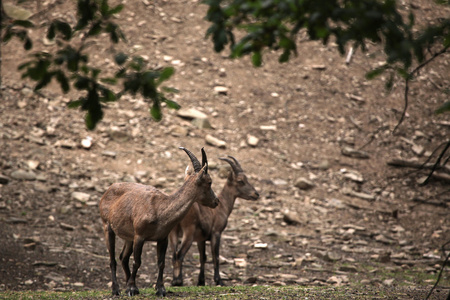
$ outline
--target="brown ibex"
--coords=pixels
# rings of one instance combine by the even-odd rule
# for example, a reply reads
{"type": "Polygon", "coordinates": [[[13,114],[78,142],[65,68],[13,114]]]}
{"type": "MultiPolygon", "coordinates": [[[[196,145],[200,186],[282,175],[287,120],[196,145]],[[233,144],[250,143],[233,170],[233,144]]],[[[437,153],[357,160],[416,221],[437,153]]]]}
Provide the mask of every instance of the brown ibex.
{"type": "Polygon", "coordinates": [[[205,285],[205,264],[206,260],[205,245],[206,240],[210,240],[211,244],[211,250],[214,267],[214,280],[217,285],[224,285],[219,273],[219,252],[221,235],[227,225],[229,215],[231,214],[235,201],[237,197],[249,200],[258,200],[259,194],[249,182],[242,168],[237,160],[233,157],[229,156],[232,160],[225,158],[219,158],[230,164],[232,169],[222,190],[218,197],[220,201],[219,206],[213,209],[194,204],[184,218],[172,231],[169,236],[169,240],[173,253],[173,278],[172,285],[177,286],[183,285],[182,264],[185,256],[194,241],[196,241],[200,255],[200,272],[198,278],[198,286],[205,285]],[[182,236],[181,244],[178,251],[178,238],[182,236]]]}
{"type": "Polygon", "coordinates": [[[112,184],[102,197],[99,205],[101,218],[103,222],[106,243],[110,256],[110,265],[112,277],[112,295],[120,295],[119,287],[116,276],[115,243],[116,235],[124,240],[124,245],[119,257],[126,277],[126,293],[130,296],[140,294],[135,282],[137,272],[141,264],[141,257],[143,245],[147,241],[157,241],[157,254],[158,274],[156,289],[158,296],[165,296],[166,292],[163,281],[163,273],[165,265],[165,258],[168,242],[168,236],[171,231],[184,217],[194,203],[198,203],[213,208],[217,206],[219,201],[211,188],[212,181],[208,171],[208,166],[206,154],[202,147],[202,166],[190,151],[180,146],[190,158],[195,172],[185,178],[184,184],[172,194],[168,195],[151,186],[125,182],[112,184]],[[129,260],[132,253],[134,258],[133,268],[130,274],[129,260]]]}

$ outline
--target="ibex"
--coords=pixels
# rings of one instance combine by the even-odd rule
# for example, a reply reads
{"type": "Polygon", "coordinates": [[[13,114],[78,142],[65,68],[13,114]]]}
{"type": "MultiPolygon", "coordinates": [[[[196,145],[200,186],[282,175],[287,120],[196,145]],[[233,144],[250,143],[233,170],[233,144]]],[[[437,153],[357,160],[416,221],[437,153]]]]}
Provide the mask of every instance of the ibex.
{"type": "Polygon", "coordinates": [[[207,240],[211,240],[211,250],[214,267],[214,280],[217,285],[224,285],[219,272],[219,252],[221,235],[227,225],[229,215],[231,214],[236,198],[239,197],[248,200],[258,200],[259,194],[249,182],[242,168],[237,160],[233,157],[229,156],[232,160],[225,158],[219,158],[230,164],[232,169],[222,190],[218,197],[220,201],[219,206],[215,210],[194,204],[184,218],[172,231],[169,236],[169,242],[173,251],[173,277],[172,286],[183,286],[182,263],[185,256],[194,241],[196,241],[200,255],[200,272],[198,278],[198,286],[205,285],[205,264],[206,260],[205,243],[207,240]],[[182,236],[181,244],[178,251],[178,237],[182,236]]]}
{"type": "Polygon", "coordinates": [[[139,291],[135,283],[137,272],[141,264],[141,257],[143,246],[146,241],[157,241],[157,254],[158,274],[156,289],[158,296],[165,296],[166,292],[163,281],[163,273],[165,265],[165,258],[168,242],[168,236],[171,231],[184,217],[195,202],[213,208],[218,205],[219,201],[211,188],[212,181],[208,171],[208,166],[206,154],[202,147],[202,166],[190,151],[180,146],[189,156],[195,172],[185,178],[184,184],[172,194],[168,195],[151,186],[125,182],[112,184],[102,197],[99,205],[106,243],[110,256],[110,265],[112,277],[112,295],[119,295],[120,291],[116,276],[115,243],[116,235],[124,240],[124,245],[119,257],[126,277],[126,292],[129,296],[138,295],[139,291]],[[134,256],[133,270],[130,274],[129,260],[132,252],[134,256]]]}

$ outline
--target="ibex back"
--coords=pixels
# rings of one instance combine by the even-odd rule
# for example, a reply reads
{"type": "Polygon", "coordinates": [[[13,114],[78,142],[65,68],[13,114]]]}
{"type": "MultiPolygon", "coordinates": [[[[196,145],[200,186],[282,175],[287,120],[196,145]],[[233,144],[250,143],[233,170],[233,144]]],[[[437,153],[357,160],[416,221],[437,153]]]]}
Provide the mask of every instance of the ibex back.
{"type": "Polygon", "coordinates": [[[116,235],[124,240],[124,245],[119,257],[126,276],[126,293],[130,296],[140,294],[135,282],[137,272],[141,264],[142,249],[145,241],[157,241],[158,278],[156,284],[157,295],[162,296],[166,294],[163,281],[164,262],[168,243],[168,234],[184,217],[194,202],[213,208],[217,206],[219,201],[211,188],[212,181],[208,171],[208,166],[206,154],[202,148],[202,165],[188,149],[180,147],[190,157],[195,172],[189,175],[182,186],[170,195],[164,193],[153,187],[135,183],[116,183],[110,186],[102,197],[99,205],[105,236],[106,243],[110,256],[110,265],[112,277],[112,295],[119,295],[120,291],[116,276],[115,243],[116,235]],[[134,260],[132,272],[130,272],[129,261],[132,252],[134,256],[134,260]]]}

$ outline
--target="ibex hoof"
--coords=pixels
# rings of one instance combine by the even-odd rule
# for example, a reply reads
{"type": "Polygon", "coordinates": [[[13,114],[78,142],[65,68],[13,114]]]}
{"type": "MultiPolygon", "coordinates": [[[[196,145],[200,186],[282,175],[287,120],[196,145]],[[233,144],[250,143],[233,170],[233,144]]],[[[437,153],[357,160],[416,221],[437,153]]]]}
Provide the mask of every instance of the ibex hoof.
{"type": "Polygon", "coordinates": [[[174,278],[172,281],[172,286],[183,286],[183,279],[178,278],[174,278]]]}
{"type": "Polygon", "coordinates": [[[157,295],[159,297],[165,297],[166,295],[166,291],[164,287],[159,287],[161,288],[157,288],[156,296],[157,295]]]}
{"type": "Polygon", "coordinates": [[[139,294],[139,289],[136,287],[130,287],[126,290],[126,294],[129,296],[134,296],[139,294]]]}
{"type": "Polygon", "coordinates": [[[217,282],[216,280],[216,285],[219,286],[226,286],[224,282],[222,280],[218,280],[217,282]]]}

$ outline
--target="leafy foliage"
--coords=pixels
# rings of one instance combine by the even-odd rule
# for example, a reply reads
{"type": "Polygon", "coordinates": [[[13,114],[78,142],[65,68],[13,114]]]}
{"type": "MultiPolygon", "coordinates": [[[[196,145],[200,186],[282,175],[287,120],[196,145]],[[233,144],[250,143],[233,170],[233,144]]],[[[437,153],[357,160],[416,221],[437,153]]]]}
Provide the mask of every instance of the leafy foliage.
{"type": "MultiPolygon", "coordinates": [[[[160,86],[174,74],[174,69],[170,67],[159,70],[148,69],[142,58],[138,57],[129,57],[123,53],[115,55],[114,60],[118,68],[115,77],[101,77],[102,70],[92,67],[85,51],[88,39],[103,33],[108,33],[111,43],[117,43],[125,40],[125,36],[117,24],[112,21],[112,17],[122,11],[124,5],[110,7],[107,0],[77,0],[77,24],[71,24],[59,19],[52,20],[48,25],[46,39],[55,40],[58,47],[55,53],[37,52],[30,55],[30,60],[20,65],[19,69],[22,73],[22,78],[28,78],[36,82],[35,90],[42,89],[55,79],[65,94],[73,88],[81,92],[83,96],[69,102],[68,108],[79,108],[86,112],[85,123],[88,129],[94,129],[103,116],[102,103],[117,101],[124,93],[139,94],[152,102],[150,112],[151,116],[158,121],[162,119],[161,103],[166,103],[169,108],[178,109],[179,105],[175,102],[166,98],[163,92],[170,93],[177,93],[176,89],[160,86]],[[122,90],[116,94],[108,85],[114,85],[122,82],[122,90]],[[82,42],[76,46],[72,41],[75,36],[82,36],[82,42]]],[[[18,38],[24,42],[24,48],[29,51],[32,47],[32,41],[28,36],[27,29],[35,26],[31,21],[12,20],[5,28],[1,42],[6,43],[14,37],[18,38]]]]}
{"type": "MultiPolygon", "coordinates": [[[[348,45],[365,50],[367,41],[384,45],[384,52],[386,56],[386,64],[367,73],[365,78],[372,79],[388,70],[390,74],[386,84],[388,91],[392,88],[396,76],[409,82],[416,73],[410,70],[414,63],[422,64],[427,58],[427,54],[433,57],[437,52],[441,54],[446,52],[450,46],[450,18],[440,19],[433,25],[428,26],[423,29],[415,27],[415,18],[411,12],[405,19],[399,12],[395,0],[280,0],[203,0],[209,7],[206,18],[211,24],[205,36],[211,37],[216,51],[223,51],[228,44],[233,58],[251,55],[253,66],[261,66],[263,49],[280,50],[279,62],[288,62],[292,54],[297,55],[296,40],[297,35],[303,28],[311,40],[321,40],[325,45],[332,37],[342,55],[348,45]],[[235,33],[238,29],[243,34],[239,41],[235,41],[235,33]],[[433,53],[432,49],[440,48],[440,51],[433,53]]],[[[444,104],[437,112],[448,111],[448,104],[444,104]]],[[[437,1],[444,5],[449,5],[450,1],[437,1]]]]}

